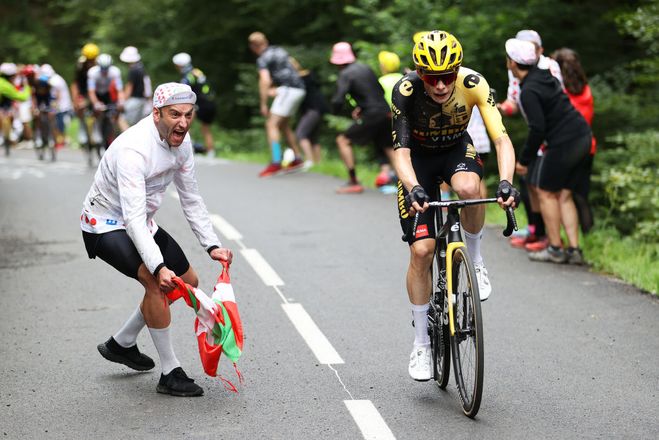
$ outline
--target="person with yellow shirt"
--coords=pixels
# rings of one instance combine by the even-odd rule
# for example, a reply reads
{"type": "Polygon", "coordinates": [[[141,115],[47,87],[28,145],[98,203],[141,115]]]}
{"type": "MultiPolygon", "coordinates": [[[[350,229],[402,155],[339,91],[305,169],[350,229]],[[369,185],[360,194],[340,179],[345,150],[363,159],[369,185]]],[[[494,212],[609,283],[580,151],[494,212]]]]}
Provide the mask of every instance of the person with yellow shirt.
{"type": "MultiPolygon", "coordinates": [[[[410,247],[410,260],[407,272],[407,288],[412,310],[415,330],[415,338],[408,371],[412,378],[419,381],[431,380],[432,374],[429,336],[427,330],[427,317],[431,287],[430,267],[435,247],[435,228],[428,202],[435,197],[440,180],[447,182],[461,199],[480,199],[480,183],[483,173],[482,163],[467,131],[473,107],[478,107],[497,152],[500,181],[497,194],[501,206],[516,206],[520,194],[512,185],[515,163],[515,152],[485,78],[476,71],[462,67],[463,51],[458,39],[448,32],[436,30],[423,34],[413,48],[413,58],[416,70],[407,74],[395,85],[392,95],[394,162],[399,181],[398,188],[398,199],[407,201],[398,206],[401,225],[410,247]],[[411,232],[416,212],[420,213],[416,230],[411,232]],[[509,194],[505,201],[501,195],[505,193],[509,194]]],[[[480,246],[485,214],[483,204],[464,208],[461,213],[466,245],[475,268],[482,300],[487,299],[492,290],[480,250],[480,246]]]]}

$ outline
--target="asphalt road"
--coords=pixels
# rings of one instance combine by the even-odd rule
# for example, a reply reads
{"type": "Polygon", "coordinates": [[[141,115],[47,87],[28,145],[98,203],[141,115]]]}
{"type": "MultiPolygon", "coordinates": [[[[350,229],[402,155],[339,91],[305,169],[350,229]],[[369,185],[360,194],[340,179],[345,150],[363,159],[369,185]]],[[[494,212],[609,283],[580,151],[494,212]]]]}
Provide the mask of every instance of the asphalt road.
{"type": "MultiPolygon", "coordinates": [[[[444,392],[431,383],[416,383],[407,376],[407,360],[414,336],[403,280],[409,251],[400,236],[394,197],[371,191],[355,196],[336,196],[333,190],[341,181],[316,174],[294,174],[263,180],[256,176],[260,166],[199,158],[197,173],[201,191],[223,241],[236,255],[231,274],[245,331],[245,348],[238,365],[246,381],[235,394],[225,390],[220,380],[203,375],[192,330],[193,312],[182,303],[173,306],[173,344],[186,372],[206,389],[202,398],[176,398],[155,393],[159,368],[141,374],[102,359],[95,347],[114,333],[141,300],[141,287],[101,261],[87,259],[78,225],[81,203],[94,175],[78,151],[62,151],[58,163],[37,162],[33,151],[18,150],[0,163],[0,438],[17,439],[160,438],[238,439],[395,438],[399,439],[524,438],[657,438],[659,431],[659,300],[623,283],[580,267],[531,263],[521,251],[509,247],[498,229],[487,227],[483,250],[494,291],[483,307],[485,335],[485,381],[482,406],[475,420],[463,417],[453,381],[444,392]]],[[[203,290],[210,292],[220,268],[201,249],[183,217],[172,187],[155,220],[177,239],[199,273],[203,290]]],[[[158,359],[147,332],[142,332],[137,342],[145,352],[158,359]]],[[[235,373],[228,359],[221,359],[222,375],[235,381],[235,373]]]]}

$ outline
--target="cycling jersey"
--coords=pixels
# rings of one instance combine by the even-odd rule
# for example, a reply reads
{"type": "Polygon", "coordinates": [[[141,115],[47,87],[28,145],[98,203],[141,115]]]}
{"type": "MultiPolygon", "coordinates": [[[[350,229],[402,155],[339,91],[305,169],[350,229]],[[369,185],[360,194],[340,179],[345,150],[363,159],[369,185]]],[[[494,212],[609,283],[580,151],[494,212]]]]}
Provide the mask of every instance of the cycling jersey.
{"type": "Polygon", "coordinates": [[[438,154],[460,143],[467,129],[473,107],[478,106],[490,138],[495,140],[504,135],[506,131],[487,82],[483,76],[471,69],[461,67],[458,74],[452,94],[444,104],[435,103],[426,93],[423,82],[416,72],[410,72],[397,82],[392,95],[393,131],[394,148],[410,148],[413,153],[438,154]]]}
{"type": "Polygon", "coordinates": [[[84,201],[80,227],[84,231],[98,234],[120,229],[125,229],[138,251],[144,263],[151,273],[165,260],[153,238],[158,228],[153,218],[161,204],[167,186],[173,181],[176,187],[184,214],[200,244],[207,250],[215,246],[220,247],[220,241],[213,230],[206,207],[200,195],[195,177],[193,151],[189,133],[180,146],[171,148],[160,136],[152,118],[145,118],[116,138],[101,160],[92,185],[84,201]]]}
{"type": "Polygon", "coordinates": [[[117,91],[123,89],[123,85],[119,68],[115,66],[110,66],[108,70],[104,71],[98,66],[94,66],[89,69],[87,76],[87,87],[88,91],[94,91],[99,99],[106,104],[117,101],[117,91]]]}
{"type": "Polygon", "coordinates": [[[24,101],[28,100],[31,96],[31,91],[30,87],[26,83],[24,90],[19,91],[14,84],[10,81],[3,77],[0,77],[0,98],[7,101],[24,101]]]}
{"type": "Polygon", "coordinates": [[[392,73],[386,74],[378,78],[378,82],[379,82],[384,91],[384,96],[386,101],[389,105],[391,107],[392,100],[391,97],[394,86],[403,75],[400,73],[396,72],[392,73]]]}

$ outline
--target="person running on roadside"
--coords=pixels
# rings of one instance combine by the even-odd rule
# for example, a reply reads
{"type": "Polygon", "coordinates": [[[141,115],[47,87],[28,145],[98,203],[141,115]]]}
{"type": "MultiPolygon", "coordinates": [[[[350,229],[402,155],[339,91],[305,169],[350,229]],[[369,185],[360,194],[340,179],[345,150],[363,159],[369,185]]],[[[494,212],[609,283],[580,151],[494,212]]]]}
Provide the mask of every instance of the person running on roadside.
{"type": "Polygon", "coordinates": [[[178,244],[164,229],[155,223],[154,216],[161,204],[167,187],[174,181],[185,217],[199,242],[213,260],[232,262],[232,251],[222,246],[214,231],[196,182],[193,150],[188,132],[193,119],[196,96],[189,86],[178,83],[166,83],[158,86],[154,93],[152,117],[145,118],[120,135],[102,158],[90,189],[83,203],[81,222],[83,239],[89,258],[100,258],[125,275],[139,281],[146,290],[142,302],[118,332],[97,347],[104,358],[140,371],[154,368],[153,360],[140,352],[136,345],[137,336],[146,323],[159,356],[162,370],[157,388],[157,392],[179,396],[200,396],[204,390],[185,374],[173,350],[170,332],[171,315],[168,301],[165,295],[175,287],[172,278],[178,276],[193,287],[198,285],[197,274],[178,244]]]}
{"type": "Polygon", "coordinates": [[[336,141],[340,156],[348,170],[349,176],[348,182],[337,189],[337,193],[342,194],[359,193],[363,192],[363,186],[357,178],[353,147],[353,143],[364,144],[371,142],[375,145],[377,154],[384,153],[386,160],[381,160],[381,164],[392,163],[393,154],[391,132],[391,110],[384,97],[384,92],[373,70],[365,64],[358,62],[350,44],[346,42],[340,42],[333,45],[330,63],[338,66],[340,71],[337,81],[336,90],[331,100],[331,104],[333,113],[338,113],[343,109],[348,93],[357,104],[352,111],[351,116],[355,122],[344,132],[337,136],[336,141]]]}
{"type": "MultiPolygon", "coordinates": [[[[410,357],[408,372],[414,380],[425,381],[432,377],[430,346],[427,323],[431,285],[430,268],[435,248],[435,227],[432,213],[427,202],[437,198],[439,179],[448,182],[461,199],[480,199],[480,182],[483,172],[482,163],[471,141],[467,128],[473,107],[478,107],[497,151],[500,181],[497,191],[500,206],[515,206],[518,202],[518,192],[512,185],[515,163],[515,154],[486,80],[477,72],[461,66],[463,57],[462,47],[456,37],[444,31],[433,31],[423,35],[413,47],[413,60],[417,71],[406,74],[394,87],[392,98],[395,165],[399,180],[397,201],[401,225],[410,249],[410,258],[406,279],[408,295],[411,303],[415,332],[414,347],[410,357]],[[412,231],[416,212],[420,213],[416,230],[412,231]],[[511,195],[504,201],[501,195],[506,192],[511,195]]],[[[481,300],[487,300],[492,290],[480,249],[485,214],[483,204],[462,209],[461,216],[466,247],[475,267],[481,300]]]]}
{"type": "Polygon", "coordinates": [[[545,249],[528,253],[530,260],[563,263],[583,264],[583,257],[579,245],[578,229],[579,221],[572,193],[588,171],[588,159],[592,138],[591,130],[585,119],[573,106],[559,83],[548,71],[537,66],[538,59],[534,44],[517,39],[508,39],[505,45],[508,67],[521,84],[520,102],[526,114],[529,128],[527,138],[516,168],[518,174],[527,176],[529,163],[535,162],[533,172],[528,181],[538,189],[540,208],[547,232],[549,244],[545,249]],[[560,234],[561,224],[563,224],[569,243],[568,249],[564,251],[560,234]],[[537,153],[544,141],[546,147],[542,156],[538,157],[537,153]]]}
{"type": "Polygon", "coordinates": [[[124,116],[125,120],[129,126],[135,125],[138,121],[147,116],[150,112],[150,99],[152,95],[152,88],[150,78],[146,72],[138,50],[133,46],[127,46],[122,51],[119,57],[120,60],[128,65],[129,69],[124,88],[124,95],[126,99],[124,106],[124,116]]]}
{"type": "Polygon", "coordinates": [[[267,177],[279,173],[282,169],[282,159],[281,136],[283,132],[289,145],[295,152],[295,159],[287,165],[286,170],[292,170],[302,168],[304,164],[302,160],[296,137],[289,123],[290,117],[295,113],[302,102],[306,94],[304,83],[299,74],[291,62],[288,54],[283,48],[270,44],[265,35],[260,32],[254,32],[248,36],[249,49],[258,57],[256,61],[259,75],[259,90],[260,112],[266,119],[266,134],[271,153],[271,163],[259,173],[259,177],[267,177]],[[268,108],[268,97],[274,97],[270,108],[268,108]]]}
{"type": "Polygon", "coordinates": [[[199,120],[201,124],[201,130],[204,141],[205,152],[208,157],[215,157],[215,150],[211,126],[216,114],[216,107],[214,101],[214,94],[209,83],[205,75],[200,69],[193,67],[191,57],[188,53],[182,52],[177,54],[172,58],[172,62],[183,76],[179,82],[190,86],[197,96],[197,109],[196,116],[199,120]]]}

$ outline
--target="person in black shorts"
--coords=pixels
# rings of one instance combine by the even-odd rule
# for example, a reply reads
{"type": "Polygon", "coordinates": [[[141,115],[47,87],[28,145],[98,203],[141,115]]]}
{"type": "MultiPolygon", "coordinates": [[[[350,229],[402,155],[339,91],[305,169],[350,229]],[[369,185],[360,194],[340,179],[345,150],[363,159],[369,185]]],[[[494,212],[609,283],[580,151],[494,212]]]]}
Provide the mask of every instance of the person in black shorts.
{"type": "Polygon", "coordinates": [[[356,122],[345,131],[337,136],[336,141],[340,155],[349,172],[349,181],[343,186],[337,189],[338,194],[363,193],[363,187],[356,176],[355,163],[352,144],[367,144],[372,142],[376,148],[382,164],[392,163],[393,153],[391,131],[391,111],[385,99],[383,90],[376,75],[371,68],[364,64],[357,62],[349,42],[338,42],[333,47],[330,63],[337,65],[340,70],[335,93],[331,100],[332,110],[335,113],[341,112],[347,93],[355,102],[356,106],[352,112],[352,117],[356,122]]]}
{"type": "MultiPolygon", "coordinates": [[[[503,125],[488,84],[484,77],[475,71],[462,66],[463,51],[456,37],[444,31],[434,31],[423,34],[413,48],[413,59],[417,70],[404,75],[394,87],[392,95],[394,162],[399,181],[397,202],[401,226],[411,251],[406,277],[407,292],[411,305],[415,332],[414,345],[408,368],[409,376],[418,381],[431,380],[432,371],[427,320],[431,287],[430,268],[435,248],[435,224],[427,202],[438,197],[440,181],[446,181],[461,199],[480,199],[480,183],[483,173],[482,162],[467,131],[473,108],[477,106],[497,151],[500,181],[497,193],[500,206],[515,206],[519,194],[512,184],[515,160],[514,149],[503,125]],[[415,213],[419,213],[417,228],[413,230],[415,213]],[[501,195],[505,193],[511,194],[505,201],[501,195]]],[[[487,300],[492,290],[480,248],[485,214],[483,205],[462,208],[461,215],[464,240],[475,269],[481,300],[487,300]]]]}
{"type": "Polygon", "coordinates": [[[166,294],[176,287],[173,278],[178,276],[186,283],[196,287],[198,283],[198,276],[178,244],[154,219],[169,184],[174,182],[185,217],[199,242],[213,260],[232,262],[232,251],[223,247],[213,229],[208,212],[199,192],[195,176],[194,155],[188,131],[193,120],[196,96],[188,85],[173,82],[159,85],[153,96],[152,117],[143,119],[116,138],[112,146],[102,157],[92,185],[84,201],[80,221],[85,247],[90,258],[100,258],[125,275],[139,281],[144,288],[144,296],[139,306],[119,331],[98,347],[100,354],[110,361],[123,364],[135,370],[151,370],[154,366],[153,360],[139,351],[136,345],[137,336],[146,324],[159,356],[162,372],[157,388],[157,392],[179,396],[200,396],[204,390],[185,374],[173,350],[170,333],[171,315],[166,294]]]}
{"type": "Polygon", "coordinates": [[[530,260],[563,263],[583,264],[583,257],[579,245],[579,220],[572,193],[588,172],[588,159],[592,138],[590,127],[584,118],[574,107],[558,82],[548,71],[537,66],[538,58],[533,44],[519,39],[508,39],[505,46],[508,66],[514,76],[520,80],[521,88],[520,101],[528,120],[529,131],[524,147],[516,166],[518,174],[525,175],[529,172],[529,164],[534,163],[528,181],[538,189],[540,208],[549,241],[547,248],[529,254],[530,260]],[[563,223],[569,243],[568,249],[564,251],[559,231],[563,223]],[[546,145],[542,156],[538,157],[537,152],[544,140],[546,145]]]}

